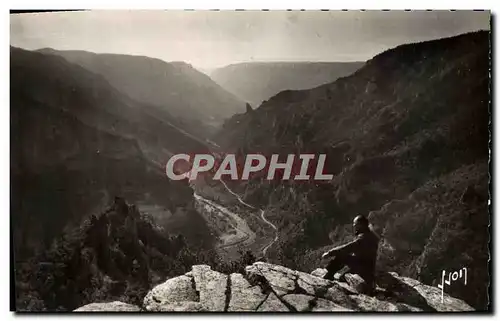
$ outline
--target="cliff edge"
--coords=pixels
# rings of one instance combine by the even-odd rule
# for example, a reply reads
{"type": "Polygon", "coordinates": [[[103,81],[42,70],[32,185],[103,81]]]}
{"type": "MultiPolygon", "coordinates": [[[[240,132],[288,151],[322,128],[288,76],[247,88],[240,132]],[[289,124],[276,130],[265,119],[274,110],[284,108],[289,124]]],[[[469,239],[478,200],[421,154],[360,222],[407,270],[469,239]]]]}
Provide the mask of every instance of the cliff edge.
{"type": "Polygon", "coordinates": [[[213,270],[207,265],[195,265],[190,272],[170,279],[156,286],[145,296],[142,307],[132,305],[116,301],[107,303],[93,303],[80,307],[74,311],[140,311],[163,312],[186,311],[229,312],[332,312],[379,311],[383,312],[426,311],[472,311],[473,308],[461,300],[448,296],[445,292],[442,298],[441,289],[423,284],[413,279],[400,276],[393,272],[377,274],[377,288],[373,296],[362,294],[356,290],[355,282],[351,282],[349,275],[346,275],[347,282],[325,280],[321,276],[326,272],[322,269],[315,270],[311,274],[293,270],[277,265],[261,262],[257,262],[246,267],[244,274],[234,273],[227,275],[213,270]]]}

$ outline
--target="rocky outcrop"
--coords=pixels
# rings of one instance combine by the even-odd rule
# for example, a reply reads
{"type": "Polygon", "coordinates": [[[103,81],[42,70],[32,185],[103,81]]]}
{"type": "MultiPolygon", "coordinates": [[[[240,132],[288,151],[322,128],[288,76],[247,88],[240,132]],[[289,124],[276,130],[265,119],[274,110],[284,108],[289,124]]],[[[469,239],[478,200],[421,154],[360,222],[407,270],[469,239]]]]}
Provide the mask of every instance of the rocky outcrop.
{"type": "Polygon", "coordinates": [[[91,303],[74,310],[76,312],[101,312],[99,311],[106,312],[137,312],[142,311],[140,307],[130,304],[125,303],[118,301],[103,303],[91,303]]]}
{"type": "MultiPolygon", "coordinates": [[[[463,301],[444,294],[442,299],[440,289],[423,284],[418,281],[392,273],[378,273],[377,278],[377,286],[373,297],[357,292],[355,284],[339,281],[324,280],[322,277],[327,270],[317,269],[310,274],[263,262],[257,262],[247,267],[244,274],[234,273],[227,275],[214,271],[207,265],[193,266],[192,270],[184,275],[173,278],[153,288],[145,297],[142,309],[146,311],[166,311],[261,312],[301,312],[312,311],[323,312],[370,311],[399,312],[410,311],[414,312],[425,311],[473,311],[471,307],[463,301]]],[[[74,311],[138,311],[138,307],[119,302],[110,303],[92,303],[74,311]]],[[[353,276],[346,275],[346,280],[356,280],[353,276]]]]}

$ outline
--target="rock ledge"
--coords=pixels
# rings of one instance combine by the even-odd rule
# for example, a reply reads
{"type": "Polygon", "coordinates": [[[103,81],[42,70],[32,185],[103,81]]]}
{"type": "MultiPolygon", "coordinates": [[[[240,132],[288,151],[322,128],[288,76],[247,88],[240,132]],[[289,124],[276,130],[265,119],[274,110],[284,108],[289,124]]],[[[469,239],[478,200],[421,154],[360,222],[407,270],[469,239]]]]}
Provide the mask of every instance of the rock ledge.
{"type": "Polygon", "coordinates": [[[368,296],[359,292],[348,283],[322,279],[325,270],[319,268],[310,274],[263,262],[257,262],[246,267],[245,274],[234,273],[227,275],[214,271],[207,265],[193,266],[192,270],[184,275],[170,279],[154,287],[144,298],[142,308],[117,301],[108,303],[91,303],[74,311],[169,311],[244,312],[297,312],[316,311],[321,312],[386,311],[473,311],[473,308],[463,301],[444,294],[444,299],[441,303],[441,290],[421,283],[410,278],[400,276],[395,273],[385,273],[377,277],[377,287],[374,296],[368,296]]]}

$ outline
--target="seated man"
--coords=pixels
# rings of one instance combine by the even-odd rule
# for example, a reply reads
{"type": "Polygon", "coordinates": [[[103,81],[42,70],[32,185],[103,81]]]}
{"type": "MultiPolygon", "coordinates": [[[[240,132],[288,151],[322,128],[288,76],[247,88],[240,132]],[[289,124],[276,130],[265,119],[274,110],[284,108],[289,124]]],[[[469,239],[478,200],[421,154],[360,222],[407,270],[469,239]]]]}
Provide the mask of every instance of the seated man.
{"type": "Polygon", "coordinates": [[[374,289],[375,266],[377,254],[379,238],[373,233],[369,227],[369,220],[365,217],[359,214],[353,221],[353,227],[356,237],[353,241],[343,245],[338,246],[324,253],[322,258],[334,257],[329,263],[326,268],[328,272],[323,278],[333,280],[335,273],[345,266],[349,266],[349,273],[358,274],[366,283],[366,291],[370,292],[374,289]]]}

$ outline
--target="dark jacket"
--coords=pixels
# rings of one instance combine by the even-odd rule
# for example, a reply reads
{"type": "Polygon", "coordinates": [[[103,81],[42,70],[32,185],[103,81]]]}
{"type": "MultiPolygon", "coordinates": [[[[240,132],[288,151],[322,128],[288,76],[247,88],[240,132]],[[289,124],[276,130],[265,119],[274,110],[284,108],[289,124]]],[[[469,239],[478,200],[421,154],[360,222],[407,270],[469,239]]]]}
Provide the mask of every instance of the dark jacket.
{"type": "Polygon", "coordinates": [[[358,274],[366,280],[369,281],[373,279],[374,275],[379,241],[379,237],[370,230],[357,234],[355,239],[348,243],[336,247],[329,251],[331,256],[342,257],[350,256],[350,262],[354,262],[354,264],[349,264],[352,272],[358,274]]]}

